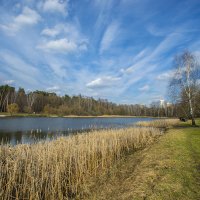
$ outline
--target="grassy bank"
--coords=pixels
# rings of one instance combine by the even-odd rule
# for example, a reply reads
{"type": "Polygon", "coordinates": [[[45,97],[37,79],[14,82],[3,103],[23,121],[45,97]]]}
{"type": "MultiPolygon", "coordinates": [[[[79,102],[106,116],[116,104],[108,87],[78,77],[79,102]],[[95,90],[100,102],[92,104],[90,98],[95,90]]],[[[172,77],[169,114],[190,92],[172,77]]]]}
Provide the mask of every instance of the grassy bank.
{"type": "Polygon", "coordinates": [[[65,138],[60,138],[54,141],[30,145],[18,145],[14,147],[3,145],[0,148],[0,197],[5,200],[16,199],[48,199],[50,200],[74,198],[81,195],[87,191],[87,184],[90,179],[97,177],[112,167],[114,163],[127,154],[144,147],[154,141],[161,133],[160,129],[150,128],[125,128],[127,129],[94,131],[89,133],[76,135],[65,138]]]}
{"type": "MultiPolygon", "coordinates": [[[[89,195],[84,199],[107,199],[120,200],[124,199],[143,200],[143,199],[150,200],[195,200],[200,199],[200,127],[191,127],[190,122],[186,123],[181,123],[172,128],[168,129],[167,133],[160,137],[158,141],[149,147],[135,153],[127,156],[116,164],[109,172],[109,173],[99,178],[96,183],[92,188],[89,195]]],[[[200,126],[200,120],[197,120],[197,124],[200,126]]]]}

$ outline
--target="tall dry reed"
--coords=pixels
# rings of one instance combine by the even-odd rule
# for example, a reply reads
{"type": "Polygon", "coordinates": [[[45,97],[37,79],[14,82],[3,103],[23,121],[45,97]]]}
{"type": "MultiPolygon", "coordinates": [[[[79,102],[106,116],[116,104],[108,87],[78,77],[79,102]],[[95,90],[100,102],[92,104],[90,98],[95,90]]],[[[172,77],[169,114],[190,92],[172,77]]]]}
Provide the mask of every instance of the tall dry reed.
{"type": "Polygon", "coordinates": [[[162,128],[166,128],[171,126],[175,126],[179,124],[180,122],[180,120],[178,119],[158,119],[160,120],[146,121],[137,122],[136,125],[146,127],[151,127],[162,128]]]}
{"type": "Polygon", "coordinates": [[[17,145],[13,147],[6,145],[1,145],[0,150],[0,199],[8,200],[15,199],[22,199],[39,200],[43,199],[52,200],[70,199],[75,197],[78,193],[80,196],[84,189],[87,178],[98,176],[102,170],[105,170],[111,167],[115,161],[128,152],[138,149],[152,142],[161,133],[159,129],[143,127],[145,128],[128,128],[116,130],[109,130],[93,131],[93,132],[66,137],[59,138],[51,142],[46,142],[29,145],[17,145]]]}

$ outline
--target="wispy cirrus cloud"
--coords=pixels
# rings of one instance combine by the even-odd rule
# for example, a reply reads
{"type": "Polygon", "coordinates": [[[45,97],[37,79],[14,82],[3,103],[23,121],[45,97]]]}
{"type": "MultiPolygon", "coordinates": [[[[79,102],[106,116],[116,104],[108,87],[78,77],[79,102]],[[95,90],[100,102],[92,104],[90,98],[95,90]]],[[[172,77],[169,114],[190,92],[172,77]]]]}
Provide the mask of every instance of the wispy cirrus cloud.
{"type": "Polygon", "coordinates": [[[124,67],[123,70],[126,73],[130,73],[137,70],[138,69],[142,69],[147,67],[148,69],[148,66],[152,65],[152,64],[160,59],[160,56],[165,54],[169,51],[174,47],[182,43],[182,39],[185,37],[182,34],[172,33],[171,34],[167,36],[155,47],[154,48],[151,52],[144,56],[143,57],[143,58],[138,61],[131,66],[125,69],[124,67]]]}
{"type": "Polygon", "coordinates": [[[109,25],[104,33],[103,37],[101,41],[100,48],[100,53],[104,53],[102,52],[105,51],[109,49],[111,47],[112,43],[117,37],[119,33],[119,23],[115,21],[116,22],[113,22],[109,25]]]}
{"type": "Polygon", "coordinates": [[[94,89],[100,89],[109,87],[116,86],[119,81],[122,78],[118,77],[104,76],[99,78],[98,78],[86,84],[88,85],[85,85],[89,88],[94,89]]]}
{"type": "Polygon", "coordinates": [[[167,31],[166,33],[166,31],[159,29],[155,26],[155,25],[151,24],[147,26],[147,30],[151,35],[156,36],[165,36],[171,32],[167,31]]]}
{"type": "Polygon", "coordinates": [[[174,73],[174,70],[169,70],[171,71],[167,71],[160,74],[156,77],[157,79],[163,81],[161,80],[165,80],[165,81],[170,79],[170,77],[171,79],[174,73]]]}
{"type": "Polygon", "coordinates": [[[23,84],[33,85],[31,86],[33,87],[41,84],[38,83],[42,83],[42,81],[38,82],[38,79],[39,81],[41,75],[39,70],[36,67],[25,61],[19,56],[12,52],[8,51],[0,51],[0,58],[2,63],[3,61],[5,68],[4,66],[4,71],[8,73],[10,76],[11,77],[15,77],[15,81],[19,81],[24,83],[23,84]]]}
{"type": "Polygon", "coordinates": [[[139,88],[139,90],[143,92],[146,91],[147,91],[151,88],[150,87],[149,85],[145,85],[139,88]]]}

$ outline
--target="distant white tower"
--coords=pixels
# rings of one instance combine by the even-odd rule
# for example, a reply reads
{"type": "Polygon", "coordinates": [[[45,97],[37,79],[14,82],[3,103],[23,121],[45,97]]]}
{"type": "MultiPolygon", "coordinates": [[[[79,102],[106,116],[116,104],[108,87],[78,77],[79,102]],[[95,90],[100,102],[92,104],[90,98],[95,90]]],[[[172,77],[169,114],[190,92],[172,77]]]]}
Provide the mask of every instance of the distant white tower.
{"type": "Polygon", "coordinates": [[[164,107],[165,100],[164,102],[163,98],[161,101],[160,99],[160,106],[163,107],[164,107]]]}

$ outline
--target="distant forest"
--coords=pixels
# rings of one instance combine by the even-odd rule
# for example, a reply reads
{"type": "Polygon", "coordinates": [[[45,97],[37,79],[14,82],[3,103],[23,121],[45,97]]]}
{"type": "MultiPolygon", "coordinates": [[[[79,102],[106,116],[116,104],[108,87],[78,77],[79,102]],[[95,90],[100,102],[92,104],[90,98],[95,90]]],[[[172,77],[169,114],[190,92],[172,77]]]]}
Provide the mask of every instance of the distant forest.
{"type": "MultiPolygon", "coordinates": [[[[170,117],[185,116],[181,109],[183,105],[176,105],[164,103],[165,104],[160,104],[159,102],[153,103],[149,106],[137,104],[133,105],[120,104],[116,104],[108,101],[104,99],[95,99],[91,97],[85,97],[80,95],[76,96],[68,96],[70,95],[59,96],[55,93],[48,92],[44,91],[35,91],[26,93],[24,89],[20,87],[17,91],[15,88],[8,85],[2,85],[0,88],[0,112],[7,112],[9,105],[16,104],[18,108],[17,112],[23,113],[27,113],[34,114],[32,113],[41,114],[48,114],[46,115],[54,114],[62,116],[69,115],[89,116],[90,115],[94,116],[103,115],[117,115],[140,116],[165,117],[170,117]]],[[[197,113],[198,117],[200,113],[197,113]]]]}

